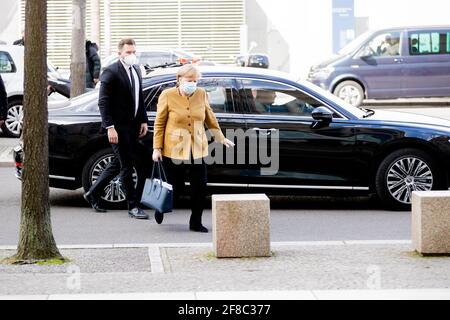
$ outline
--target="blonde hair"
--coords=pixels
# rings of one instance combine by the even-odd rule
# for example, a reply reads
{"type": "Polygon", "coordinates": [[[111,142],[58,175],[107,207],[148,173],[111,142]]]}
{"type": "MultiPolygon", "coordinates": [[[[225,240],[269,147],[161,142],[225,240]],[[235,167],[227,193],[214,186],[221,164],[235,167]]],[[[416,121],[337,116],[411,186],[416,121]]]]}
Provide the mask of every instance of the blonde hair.
{"type": "Polygon", "coordinates": [[[181,67],[176,74],[177,86],[179,85],[179,79],[183,77],[190,76],[195,76],[197,79],[201,77],[201,75],[200,71],[196,67],[191,64],[186,64],[181,67]]]}

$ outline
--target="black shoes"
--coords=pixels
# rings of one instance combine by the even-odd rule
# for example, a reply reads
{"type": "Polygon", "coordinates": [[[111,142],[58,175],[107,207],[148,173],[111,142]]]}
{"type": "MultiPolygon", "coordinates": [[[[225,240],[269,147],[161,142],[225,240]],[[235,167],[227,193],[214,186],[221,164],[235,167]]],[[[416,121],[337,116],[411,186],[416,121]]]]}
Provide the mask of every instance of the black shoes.
{"type": "Polygon", "coordinates": [[[207,228],[202,225],[195,226],[191,225],[190,226],[190,230],[196,232],[204,233],[208,233],[209,232],[207,228]]]}
{"type": "Polygon", "coordinates": [[[136,219],[141,219],[146,220],[144,219],[149,219],[149,216],[141,209],[136,207],[128,211],[129,216],[136,219]]]}
{"type": "Polygon", "coordinates": [[[156,224],[160,224],[162,223],[164,218],[164,214],[160,212],[155,210],[155,216],[154,214],[155,220],[158,223],[156,224]]]}
{"type": "Polygon", "coordinates": [[[91,194],[88,192],[83,195],[84,198],[91,206],[96,212],[100,212],[103,213],[108,211],[100,207],[98,203],[96,198],[91,194]]]}

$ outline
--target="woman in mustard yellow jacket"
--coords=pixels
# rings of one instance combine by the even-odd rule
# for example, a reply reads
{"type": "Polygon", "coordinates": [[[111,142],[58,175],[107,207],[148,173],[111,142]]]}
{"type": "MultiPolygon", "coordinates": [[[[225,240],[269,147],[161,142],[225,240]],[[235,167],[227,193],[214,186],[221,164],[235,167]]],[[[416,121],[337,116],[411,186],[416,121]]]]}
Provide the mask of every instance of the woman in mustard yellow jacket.
{"type": "MultiPolygon", "coordinates": [[[[228,148],[234,146],[233,142],[224,137],[216,118],[208,102],[208,98],[205,90],[196,86],[201,74],[197,68],[191,65],[184,65],[177,73],[177,86],[163,91],[159,97],[156,118],[154,124],[153,151],[153,161],[163,161],[168,177],[169,183],[173,185],[174,191],[174,198],[178,197],[184,184],[185,176],[188,172],[191,191],[191,215],[189,223],[190,230],[198,232],[209,232],[202,224],[202,216],[206,194],[207,178],[207,169],[204,158],[208,156],[208,143],[205,130],[205,124],[214,136],[214,140],[223,144],[228,148]]],[[[159,225],[163,220],[163,213],[155,211],[155,220],[159,225]]]]}

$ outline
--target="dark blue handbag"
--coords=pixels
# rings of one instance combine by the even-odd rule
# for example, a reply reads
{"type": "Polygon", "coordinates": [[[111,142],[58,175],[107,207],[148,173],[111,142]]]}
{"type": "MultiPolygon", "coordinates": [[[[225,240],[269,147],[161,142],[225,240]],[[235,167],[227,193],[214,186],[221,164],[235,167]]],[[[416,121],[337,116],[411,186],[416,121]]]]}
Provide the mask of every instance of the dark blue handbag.
{"type": "Polygon", "coordinates": [[[146,180],[141,200],[141,204],[147,207],[152,208],[162,213],[172,212],[173,206],[173,190],[172,186],[167,181],[167,179],[162,163],[159,161],[153,163],[152,173],[151,178],[146,180]],[[159,179],[154,177],[155,169],[155,165],[158,169],[159,179]]]}

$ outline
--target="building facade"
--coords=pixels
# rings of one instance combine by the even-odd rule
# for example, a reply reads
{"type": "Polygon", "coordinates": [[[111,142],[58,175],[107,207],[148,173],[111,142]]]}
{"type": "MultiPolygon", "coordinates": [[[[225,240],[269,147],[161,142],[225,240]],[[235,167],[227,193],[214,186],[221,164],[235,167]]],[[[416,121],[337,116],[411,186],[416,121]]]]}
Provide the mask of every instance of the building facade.
{"type": "MultiPolygon", "coordinates": [[[[86,39],[93,39],[96,30],[91,28],[92,22],[99,18],[99,31],[100,53],[103,58],[117,51],[117,45],[120,39],[126,37],[131,37],[135,39],[139,48],[182,48],[217,63],[232,63],[236,55],[240,54],[241,27],[245,22],[244,0],[86,0],[86,39]],[[94,15],[93,4],[98,6],[98,16],[94,15]]],[[[53,64],[62,68],[70,68],[70,50],[72,23],[72,0],[48,0],[48,55],[53,64]]],[[[20,0],[21,25],[24,26],[24,19],[25,0],[20,0]]]]}

